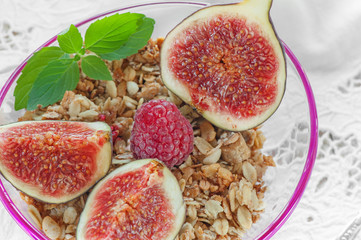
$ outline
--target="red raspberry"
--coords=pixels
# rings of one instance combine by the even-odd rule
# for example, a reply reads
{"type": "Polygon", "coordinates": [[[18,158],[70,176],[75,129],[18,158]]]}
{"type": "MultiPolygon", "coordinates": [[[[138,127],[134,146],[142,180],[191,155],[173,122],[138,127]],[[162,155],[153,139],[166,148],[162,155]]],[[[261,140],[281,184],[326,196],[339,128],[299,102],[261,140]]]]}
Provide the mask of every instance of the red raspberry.
{"type": "Polygon", "coordinates": [[[193,130],[190,123],[179,111],[175,104],[164,100],[152,100],[142,105],[137,111],[134,118],[134,123],[130,139],[130,147],[133,154],[136,159],[152,158],[156,158],[162,161],[170,168],[174,166],[183,163],[192,151],[193,149],[193,130]]]}

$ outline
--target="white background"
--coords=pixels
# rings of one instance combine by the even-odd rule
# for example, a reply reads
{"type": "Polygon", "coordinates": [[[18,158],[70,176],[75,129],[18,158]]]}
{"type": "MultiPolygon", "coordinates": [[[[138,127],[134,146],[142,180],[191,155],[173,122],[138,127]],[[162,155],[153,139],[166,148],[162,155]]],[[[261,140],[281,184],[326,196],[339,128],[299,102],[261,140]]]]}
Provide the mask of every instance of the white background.
{"type": "MultiPolygon", "coordinates": [[[[294,213],[282,229],[275,235],[273,239],[308,239],[321,240],[336,239],[357,215],[361,207],[361,165],[350,162],[350,158],[356,159],[356,163],[360,160],[361,130],[361,85],[360,81],[361,67],[361,0],[274,0],[271,15],[279,36],[285,41],[299,59],[308,75],[315,94],[319,115],[321,137],[318,157],[311,180],[304,196],[294,213]],[[346,145],[347,153],[343,153],[346,145]]],[[[68,26],[95,14],[119,7],[131,1],[119,0],[18,0],[0,0],[0,88],[18,64],[42,43],[68,26]]],[[[0,239],[13,240],[30,239],[16,224],[1,205],[0,210],[0,239]]]]}

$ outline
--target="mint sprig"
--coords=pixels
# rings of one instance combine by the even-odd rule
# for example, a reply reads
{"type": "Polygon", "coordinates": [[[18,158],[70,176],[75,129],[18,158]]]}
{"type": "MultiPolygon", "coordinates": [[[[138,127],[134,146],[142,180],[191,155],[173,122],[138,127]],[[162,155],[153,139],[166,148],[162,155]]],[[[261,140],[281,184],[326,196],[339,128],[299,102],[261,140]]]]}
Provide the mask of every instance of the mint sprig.
{"type": "Polygon", "coordinates": [[[84,73],[89,77],[95,80],[112,80],[112,76],[108,68],[103,60],[113,60],[125,58],[135,53],[140,49],[145,46],[153,31],[155,23],[153,19],[149,18],[142,14],[134,13],[126,13],[122,14],[117,14],[98,20],[90,25],[85,34],[84,40],[79,31],[73,24],[64,32],[58,35],[57,40],[60,47],[45,47],[35,53],[28,61],[17,81],[17,85],[14,92],[15,100],[15,110],[19,110],[25,108],[29,110],[35,110],[39,104],[43,107],[53,104],[62,99],[65,91],[74,90],[79,82],[80,75],[80,71],[78,62],[81,61],[81,66],[84,73]],[[90,51],[94,54],[85,54],[90,51]]]}

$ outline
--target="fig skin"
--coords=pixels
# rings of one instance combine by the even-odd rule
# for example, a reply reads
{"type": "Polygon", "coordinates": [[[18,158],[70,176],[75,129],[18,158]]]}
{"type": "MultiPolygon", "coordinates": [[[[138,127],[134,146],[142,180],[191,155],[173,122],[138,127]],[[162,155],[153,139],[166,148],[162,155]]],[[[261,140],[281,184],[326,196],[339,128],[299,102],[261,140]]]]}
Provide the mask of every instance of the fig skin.
{"type": "Polygon", "coordinates": [[[223,129],[233,131],[241,131],[253,128],[261,124],[269,118],[278,108],[284,95],[286,87],[286,65],[284,49],[275,31],[270,16],[270,9],[272,4],[272,0],[245,0],[241,2],[234,4],[216,5],[201,9],[191,15],[185,19],[168,33],[163,43],[160,53],[162,81],[168,89],[190,105],[196,108],[200,114],[214,125],[223,129]],[[198,94],[190,89],[185,83],[180,80],[170,68],[170,56],[177,42],[182,34],[193,27],[208,21],[218,16],[223,16],[232,18],[247,19],[247,25],[256,25],[275,52],[279,64],[279,68],[277,72],[277,92],[275,101],[266,109],[260,114],[249,117],[242,117],[236,116],[230,111],[222,111],[207,99],[211,98],[206,95],[199,99],[210,105],[209,109],[206,109],[192,99],[192,94],[198,94]]]}
{"type": "MultiPolygon", "coordinates": [[[[94,131],[94,133],[99,130],[102,132],[105,141],[100,149],[99,147],[96,157],[96,170],[87,183],[76,192],[58,194],[54,196],[50,194],[45,194],[42,188],[30,182],[25,182],[12,174],[9,170],[2,162],[1,153],[0,156],[0,174],[18,190],[35,199],[41,202],[58,204],[68,202],[80,196],[86,192],[96,184],[101,179],[107,174],[111,166],[112,152],[111,129],[105,122],[94,122],[90,123],[84,122],[43,120],[40,121],[24,121],[12,123],[4,125],[0,125],[0,148],[2,143],[1,134],[6,133],[7,129],[25,126],[28,124],[47,123],[71,123],[80,124],[94,131]]],[[[43,152],[46,152],[45,148],[43,152]]]]}
{"type": "MultiPolygon", "coordinates": [[[[96,208],[93,203],[95,202],[97,197],[100,198],[99,192],[103,189],[107,181],[111,180],[117,176],[120,176],[137,170],[144,166],[149,164],[153,164],[156,168],[160,169],[160,174],[163,174],[162,188],[167,199],[170,204],[171,210],[175,218],[171,229],[164,237],[158,239],[160,240],[172,240],[176,237],[182,226],[185,220],[186,208],[183,199],[182,193],[177,180],[170,170],[160,161],[156,159],[143,159],[133,161],[116,169],[100,181],[92,190],[89,196],[88,196],[86,204],[83,211],[80,216],[79,223],[78,223],[76,236],[78,240],[87,240],[86,236],[86,227],[89,221],[93,216],[97,215],[96,208]]],[[[168,218],[165,216],[165,220],[168,218]]]]}

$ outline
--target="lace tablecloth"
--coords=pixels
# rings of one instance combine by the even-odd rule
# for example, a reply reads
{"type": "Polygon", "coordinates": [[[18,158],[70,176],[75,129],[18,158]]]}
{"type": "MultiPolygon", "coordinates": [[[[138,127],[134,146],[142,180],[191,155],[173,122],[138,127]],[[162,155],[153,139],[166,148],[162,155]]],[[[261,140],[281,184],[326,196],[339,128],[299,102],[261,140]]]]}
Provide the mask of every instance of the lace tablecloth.
{"type": "MultiPolygon", "coordinates": [[[[307,73],[314,91],[318,108],[320,137],[318,155],[312,176],[302,200],[290,218],[273,239],[284,239],[291,240],[301,239],[320,240],[337,239],[358,215],[361,208],[361,48],[361,2],[357,0],[338,1],[334,0],[306,0],[300,1],[274,0],[271,14],[279,35],[293,51],[299,59],[307,73]]],[[[75,0],[0,0],[0,88],[19,63],[42,43],[68,26],[95,14],[119,7],[128,2],[124,0],[75,0]]],[[[4,208],[0,204],[0,239],[12,240],[31,239],[17,225],[4,208]]],[[[361,239],[361,235],[355,239],[361,239]]]]}

